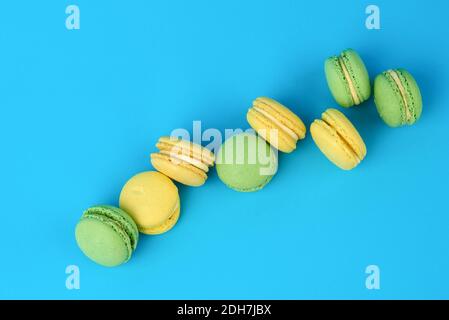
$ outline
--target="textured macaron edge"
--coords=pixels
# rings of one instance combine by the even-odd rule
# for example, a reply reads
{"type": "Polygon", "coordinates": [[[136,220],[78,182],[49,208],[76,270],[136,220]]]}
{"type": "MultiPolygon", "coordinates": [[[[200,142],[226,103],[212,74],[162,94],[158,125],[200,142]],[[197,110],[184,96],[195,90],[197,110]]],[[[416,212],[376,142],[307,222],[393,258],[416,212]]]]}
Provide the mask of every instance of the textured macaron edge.
{"type": "MultiPolygon", "coordinates": [[[[391,72],[397,72],[394,70],[388,70],[384,72],[383,71],[383,75],[386,79],[391,89],[394,93],[394,95],[400,107],[401,119],[400,124],[401,126],[407,124],[409,120],[408,121],[406,114],[411,111],[410,110],[407,104],[407,96],[403,97],[401,93],[400,89],[398,85],[391,74],[391,72]]],[[[402,79],[400,79],[401,83],[403,86],[402,79]]],[[[406,90],[405,87],[404,90],[406,90]]]]}
{"type": "Polygon", "coordinates": [[[283,125],[296,134],[297,140],[301,140],[305,138],[307,129],[304,123],[299,116],[290,109],[276,100],[266,97],[257,97],[253,102],[253,109],[258,107],[261,108],[277,120],[283,125]]]}
{"type": "Polygon", "coordinates": [[[98,221],[112,229],[115,233],[119,235],[127,249],[128,253],[126,259],[122,263],[129,261],[134,250],[133,248],[132,241],[129,235],[121,225],[115,221],[103,215],[89,214],[82,217],[78,223],[77,228],[85,221],[89,220],[94,220],[98,221]]]}
{"type": "Polygon", "coordinates": [[[333,56],[325,59],[325,74],[328,86],[334,98],[338,104],[344,107],[350,107],[354,106],[354,102],[348,82],[346,80],[346,76],[345,76],[340,63],[339,56],[333,56]],[[338,81],[342,86],[345,92],[344,97],[338,92],[335,86],[334,81],[338,81]],[[336,73],[337,77],[336,79],[332,79],[331,76],[332,73],[336,73]]]}
{"type": "Polygon", "coordinates": [[[399,94],[398,89],[392,82],[393,80],[389,78],[386,72],[382,72],[375,78],[374,85],[374,100],[378,113],[381,118],[388,126],[393,127],[399,127],[404,125],[403,118],[403,101],[399,94]],[[389,99],[392,99],[396,102],[394,103],[389,99]],[[394,110],[398,110],[397,114],[394,110]]]}
{"type": "Polygon", "coordinates": [[[422,110],[422,99],[420,91],[415,79],[413,77],[407,70],[403,69],[396,69],[395,71],[398,75],[401,80],[403,86],[407,93],[406,97],[409,111],[412,113],[412,118],[407,122],[408,126],[413,124],[420,119],[421,114],[422,110]]]}
{"type": "Polygon", "coordinates": [[[406,107],[407,100],[404,99],[396,82],[392,77],[391,72],[396,72],[395,70],[391,69],[381,73],[381,74],[376,77],[375,84],[375,88],[376,90],[379,86],[378,82],[382,81],[382,77],[383,78],[389,89],[393,92],[393,96],[396,102],[399,107],[400,119],[393,120],[391,117],[386,115],[385,109],[395,108],[395,106],[391,104],[385,104],[385,102],[380,102],[378,96],[382,94],[376,91],[375,100],[376,106],[382,119],[389,125],[393,127],[403,126],[408,123],[406,115],[406,107]]]}
{"type": "Polygon", "coordinates": [[[277,149],[284,152],[291,152],[296,149],[297,140],[285,133],[285,131],[281,129],[277,126],[271,121],[252,108],[248,110],[247,116],[247,120],[251,127],[266,141],[271,145],[277,149]],[[276,130],[278,134],[278,139],[282,141],[277,141],[277,145],[274,145],[274,143],[271,139],[271,130],[276,130]],[[284,143],[287,147],[287,148],[282,147],[280,142],[284,143]]]}
{"type": "Polygon", "coordinates": [[[346,49],[340,55],[343,60],[355,87],[359,102],[358,104],[354,102],[357,106],[358,105],[369,99],[371,90],[370,85],[368,72],[364,63],[359,54],[355,50],[351,49],[346,49]],[[362,82],[365,81],[369,92],[367,96],[364,93],[362,89],[362,82]],[[355,68],[357,63],[359,68],[355,68]]]}
{"type": "Polygon", "coordinates": [[[327,109],[322,115],[322,121],[323,121],[336,131],[336,132],[343,140],[360,161],[364,159],[367,153],[366,146],[362,138],[357,130],[347,117],[342,113],[336,109],[327,109]]]}
{"type": "Polygon", "coordinates": [[[99,218],[106,218],[114,222],[116,226],[120,227],[126,234],[129,238],[131,245],[132,249],[135,250],[137,246],[139,236],[138,233],[138,228],[136,224],[132,218],[122,209],[111,206],[105,205],[100,205],[98,206],[94,206],[89,208],[83,213],[82,218],[95,218],[98,220],[102,220],[99,218]]]}
{"type": "Polygon", "coordinates": [[[360,160],[357,156],[354,151],[343,138],[342,136],[338,134],[337,130],[324,121],[320,119],[316,119],[311,125],[310,131],[313,139],[315,143],[323,154],[333,163],[339,167],[344,170],[350,170],[357,166],[360,162],[360,160]],[[351,165],[345,166],[341,163],[337,163],[330,158],[323,148],[321,142],[317,137],[317,130],[322,130],[326,132],[328,136],[330,136],[334,140],[333,147],[340,148],[347,157],[347,161],[351,165]]]}

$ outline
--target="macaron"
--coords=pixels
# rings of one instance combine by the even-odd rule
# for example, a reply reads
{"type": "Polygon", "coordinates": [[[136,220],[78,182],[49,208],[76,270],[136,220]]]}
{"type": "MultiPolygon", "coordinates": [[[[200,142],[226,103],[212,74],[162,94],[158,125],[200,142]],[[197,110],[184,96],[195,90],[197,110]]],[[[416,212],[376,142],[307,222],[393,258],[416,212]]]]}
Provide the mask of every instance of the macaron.
{"type": "Polygon", "coordinates": [[[310,129],[312,137],[315,143],[324,155],[337,166],[344,170],[350,170],[354,168],[365,158],[367,151],[364,141],[357,130],[344,114],[335,109],[327,109],[322,115],[322,119],[318,119],[313,122],[310,129]]]}
{"type": "Polygon", "coordinates": [[[385,123],[391,127],[400,127],[406,125],[411,125],[418,121],[422,113],[422,98],[420,90],[417,83],[412,75],[407,71],[403,69],[387,70],[376,77],[374,85],[374,97],[376,106],[379,114],[385,123]]]}
{"type": "Polygon", "coordinates": [[[371,92],[371,87],[368,72],[363,61],[357,52],[352,49],[347,49],[338,56],[332,56],[325,61],[325,74],[329,88],[334,98],[338,104],[344,107],[351,107],[355,105],[358,105],[369,99],[371,92]]]}
{"type": "Polygon", "coordinates": [[[302,120],[288,108],[276,101],[270,98],[264,97],[260,97],[254,100],[252,107],[247,111],[247,120],[250,125],[258,134],[275,148],[286,153],[290,153],[296,149],[296,145],[298,141],[304,139],[306,134],[306,128],[302,120]]]}
{"type": "Polygon", "coordinates": [[[125,211],[112,206],[102,205],[91,207],[85,211],[77,225],[75,231],[76,242],[81,250],[88,258],[101,265],[109,267],[117,266],[128,261],[136,248],[139,236],[137,226],[130,216],[125,211]]]}
{"type": "Polygon", "coordinates": [[[120,207],[128,213],[135,221],[140,232],[147,234],[161,234],[170,230],[177,223],[180,213],[180,201],[177,187],[170,178],[161,173],[154,171],[150,171],[140,173],[131,178],[123,187],[120,196],[120,207]]]}
{"type": "Polygon", "coordinates": [[[215,158],[213,153],[209,150],[197,144],[184,140],[173,137],[161,137],[158,141],[156,145],[160,152],[150,154],[151,162],[154,168],[164,174],[176,181],[189,186],[200,186],[204,184],[207,178],[208,169],[214,165],[215,158]]]}
{"type": "Polygon", "coordinates": [[[228,138],[222,145],[217,153],[216,162],[216,170],[221,181],[231,189],[241,192],[253,192],[261,189],[269,183],[277,171],[278,160],[276,151],[263,139],[253,133],[241,133],[228,138]]]}

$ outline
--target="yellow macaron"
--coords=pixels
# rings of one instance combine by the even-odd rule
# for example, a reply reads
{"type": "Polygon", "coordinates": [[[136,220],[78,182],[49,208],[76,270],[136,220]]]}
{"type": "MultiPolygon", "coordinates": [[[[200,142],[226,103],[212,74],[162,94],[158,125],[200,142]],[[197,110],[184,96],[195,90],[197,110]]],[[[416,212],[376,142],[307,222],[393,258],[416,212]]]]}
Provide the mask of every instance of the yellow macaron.
{"type": "Polygon", "coordinates": [[[145,234],[160,234],[166,232],[172,228],[178,220],[180,213],[180,201],[177,187],[169,178],[161,173],[154,171],[149,171],[140,173],[131,178],[124,186],[120,195],[120,207],[131,216],[137,225],[139,231],[145,234]]]}
{"type": "Polygon", "coordinates": [[[327,109],[322,115],[322,119],[318,119],[313,122],[310,129],[312,137],[318,147],[325,156],[332,162],[343,170],[350,170],[354,168],[365,158],[367,151],[364,141],[357,130],[344,114],[335,109],[327,109]]]}
{"type": "Polygon", "coordinates": [[[155,146],[159,149],[159,152],[151,154],[151,162],[154,168],[171,178],[183,184],[191,186],[200,186],[204,184],[207,179],[208,168],[214,165],[215,158],[213,153],[209,150],[197,144],[192,143],[188,141],[173,137],[161,137],[155,146]]]}
{"type": "Polygon", "coordinates": [[[265,97],[259,97],[253,102],[253,106],[248,111],[247,116],[247,120],[251,126],[257,133],[274,147],[279,150],[286,153],[290,153],[295,150],[298,140],[304,139],[306,134],[306,128],[302,120],[294,113],[289,109],[278,102],[272,99],[265,97]]]}

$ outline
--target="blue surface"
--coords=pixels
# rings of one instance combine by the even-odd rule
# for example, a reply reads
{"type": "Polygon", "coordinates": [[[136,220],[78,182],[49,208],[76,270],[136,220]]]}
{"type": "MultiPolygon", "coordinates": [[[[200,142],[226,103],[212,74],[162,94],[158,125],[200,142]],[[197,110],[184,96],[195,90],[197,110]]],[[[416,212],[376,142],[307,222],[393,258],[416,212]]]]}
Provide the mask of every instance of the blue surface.
{"type": "Polygon", "coordinates": [[[0,298],[273,298],[277,299],[322,298],[388,299],[393,298],[449,298],[449,212],[447,208],[449,176],[448,44],[447,40],[449,1],[375,1],[381,10],[381,31],[365,29],[367,1],[210,1],[79,1],[82,29],[69,31],[65,27],[67,1],[8,1],[0,12],[0,134],[1,138],[2,256],[0,268],[0,298]],[[355,109],[344,110],[365,139],[369,153],[362,165],[352,172],[343,172],[331,164],[315,146],[309,134],[293,154],[280,156],[280,171],[265,189],[255,194],[240,194],[226,188],[213,172],[206,185],[200,188],[179,187],[182,204],[182,217],[174,229],[163,236],[143,236],[132,260],[121,268],[107,269],[96,265],[83,256],[75,244],[74,228],[83,210],[97,203],[116,204],[122,186],[133,174],[150,169],[149,156],[158,137],[178,128],[192,129],[192,120],[201,120],[203,128],[247,128],[245,114],[253,99],[262,95],[274,97],[297,112],[308,125],[327,107],[336,107],[325,82],[323,63],[325,58],[348,47],[356,48],[364,59],[372,77],[390,67],[404,67],[414,75],[422,89],[424,104],[423,118],[413,127],[390,129],[379,119],[372,100],[355,109]],[[366,265],[379,265],[381,272],[381,289],[372,291],[365,289],[366,265]],[[72,264],[80,266],[81,290],[66,290],[65,267],[72,264]]]}

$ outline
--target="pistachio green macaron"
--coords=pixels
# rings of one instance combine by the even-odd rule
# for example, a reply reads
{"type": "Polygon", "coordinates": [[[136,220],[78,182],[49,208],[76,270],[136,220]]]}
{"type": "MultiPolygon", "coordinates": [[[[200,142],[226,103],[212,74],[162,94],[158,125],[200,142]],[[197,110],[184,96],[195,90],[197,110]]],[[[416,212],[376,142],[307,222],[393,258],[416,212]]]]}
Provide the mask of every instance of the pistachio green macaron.
{"type": "Polygon", "coordinates": [[[420,119],[422,112],[422,98],[420,90],[417,83],[412,75],[406,69],[397,69],[395,70],[387,70],[376,77],[374,85],[374,94],[375,102],[379,115],[388,126],[393,127],[400,127],[406,125],[412,125],[420,119]]]}
{"type": "Polygon", "coordinates": [[[89,208],[83,214],[75,229],[75,235],[77,243],[82,252],[89,258],[98,264],[109,267],[117,266],[128,261],[136,248],[139,236],[137,226],[129,215],[121,209],[111,206],[101,205],[89,208]]]}
{"type": "Polygon", "coordinates": [[[352,49],[347,49],[337,56],[332,56],[325,61],[325,74],[329,88],[334,98],[338,104],[344,107],[351,107],[355,105],[358,105],[369,99],[371,94],[371,87],[368,72],[363,61],[357,52],[352,49]]]}
{"type": "Polygon", "coordinates": [[[276,150],[270,147],[268,143],[260,137],[252,133],[241,133],[228,138],[223,144],[217,153],[216,162],[216,169],[219,177],[223,183],[232,189],[241,192],[252,192],[260,190],[269,183],[277,171],[278,160],[276,150]]]}

